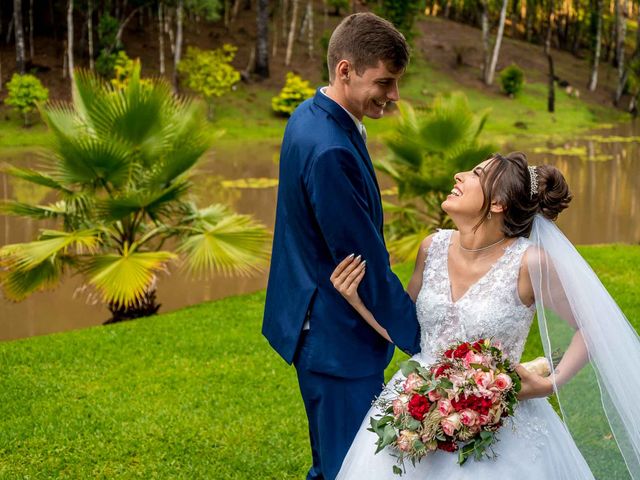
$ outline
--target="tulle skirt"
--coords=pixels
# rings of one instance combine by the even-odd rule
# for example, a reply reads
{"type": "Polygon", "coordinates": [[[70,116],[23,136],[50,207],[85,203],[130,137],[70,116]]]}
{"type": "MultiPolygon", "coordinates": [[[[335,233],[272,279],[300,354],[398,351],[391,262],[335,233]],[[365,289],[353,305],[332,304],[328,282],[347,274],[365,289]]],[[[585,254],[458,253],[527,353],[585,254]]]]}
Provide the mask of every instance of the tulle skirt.
{"type": "MultiPolygon", "coordinates": [[[[337,480],[384,479],[422,480],[426,479],[467,480],[499,479],[510,480],[570,480],[595,479],[564,424],[546,399],[534,399],[521,402],[516,409],[514,416],[507,420],[497,434],[497,441],[492,448],[496,458],[484,458],[478,462],[471,458],[461,467],[457,462],[457,453],[450,453],[439,450],[428,455],[413,467],[410,461],[405,461],[406,473],[399,477],[392,472],[397,459],[386,449],[374,455],[377,435],[367,430],[370,417],[380,413],[375,404],[368,412],[344,460],[337,480]]],[[[393,386],[396,380],[404,377],[399,371],[388,384],[393,386]]]]}

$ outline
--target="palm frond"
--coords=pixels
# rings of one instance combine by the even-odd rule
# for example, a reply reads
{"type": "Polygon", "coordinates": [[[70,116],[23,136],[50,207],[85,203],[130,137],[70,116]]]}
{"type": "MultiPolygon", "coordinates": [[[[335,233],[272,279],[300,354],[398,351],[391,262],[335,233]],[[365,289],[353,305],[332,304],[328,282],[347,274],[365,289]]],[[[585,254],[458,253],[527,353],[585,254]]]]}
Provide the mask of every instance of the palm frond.
{"type": "Polygon", "coordinates": [[[247,275],[260,271],[268,257],[267,242],[269,235],[265,227],[257,223],[250,217],[245,215],[231,214],[214,224],[210,224],[198,229],[194,229],[192,234],[186,237],[177,251],[186,255],[185,267],[190,273],[205,276],[213,272],[219,272],[226,275],[234,273],[247,275]]]}
{"type": "Polygon", "coordinates": [[[389,241],[387,245],[390,253],[400,261],[404,262],[407,261],[415,260],[422,241],[430,234],[433,233],[434,229],[432,225],[425,225],[421,229],[404,236],[400,238],[389,241]]]}
{"type": "Polygon", "coordinates": [[[32,205],[20,202],[8,200],[4,202],[0,202],[0,214],[22,216],[40,220],[45,219],[54,219],[65,216],[67,214],[64,202],[59,202],[45,206],[37,205],[32,205]]]}
{"type": "Polygon", "coordinates": [[[29,269],[23,270],[7,270],[0,273],[0,283],[7,298],[14,301],[21,301],[32,293],[54,287],[62,275],[64,263],[60,258],[55,258],[51,257],[29,269]]]}
{"type": "Polygon", "coordinates": [[[64,192],[69,194],[73,192],[67,188],[61,183],[53,177],[45,173],[34,170],[33,169],[16,167],[9,166],[2,169],[4,172],[10,175],[35,184],[48,187],[58,191],[64,192]]]}
{"type": "Polygon", "coordinates": [[[147,252],[138,252],[133,249],[126,248],[121,255],[113,254],[93,256],[84,266],[83,271],[88,277],[88,282],[97,288],[101,294],[104,302],[122,306],[132,305],[141,298],[151,285],[157,273],[166,270],[167,263],[176,258],[175,254],[167,251],[147,252]]]}
{"type": "Polygon", "coordinates": [[[10,271],[25,272],[34,268],[44,262],[67,252],[73,248],[75,254],[91,253],[96,251],[101,242],[101,231],[97,229],[89,229],[80,231],[66,232],[51,230],[43,230],[38,240],[30,242],[6,245],[0,248],[0,258],[5,266],[10,271]]]}

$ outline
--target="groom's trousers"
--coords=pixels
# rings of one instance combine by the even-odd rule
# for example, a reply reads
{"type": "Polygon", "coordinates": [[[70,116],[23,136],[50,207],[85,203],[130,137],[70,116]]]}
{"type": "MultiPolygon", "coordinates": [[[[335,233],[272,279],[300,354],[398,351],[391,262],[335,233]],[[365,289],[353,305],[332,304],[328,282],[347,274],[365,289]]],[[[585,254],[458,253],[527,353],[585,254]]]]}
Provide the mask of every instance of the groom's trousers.
{"type": "Polygon", "coordinates": [[[383,390],[384,372],[367,377],[354,379],[337,377],[311,371],[308,366],[308,353],[309,349],[308,332],[302,334],[294,360],[301,392],[309,423],[309,431],[313,460],[313,464],[307,476],[307,480],[334,480],[340,469],[343,460],[373,400],[383,390]]]}

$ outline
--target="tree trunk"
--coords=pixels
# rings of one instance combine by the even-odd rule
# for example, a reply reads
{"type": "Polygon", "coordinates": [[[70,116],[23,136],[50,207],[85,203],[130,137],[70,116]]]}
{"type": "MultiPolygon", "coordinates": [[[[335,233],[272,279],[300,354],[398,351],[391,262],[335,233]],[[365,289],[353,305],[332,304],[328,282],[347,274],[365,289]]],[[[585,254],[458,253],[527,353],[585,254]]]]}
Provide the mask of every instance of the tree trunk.
{"type": "Polygon", "coordinates": [[[16,68],[20,74],[25,74],[25,49],[24,34],[22,18],[22,0],[13,0],[14,8],[14,14],[13,19],[15,35],[16,57],[16,68]]]}
{"type": "MultiPolygon", "coordinates": [[[[235,0],[233,7],[231,18],[231,23],[233,23],[236,19],[239,11],[239,7],[241,2],[241,0],[235,0]]],[[[258,9],[260,8],[258,5],[258,9]]],[[[260,0],[258,0],[259,3],[260,0]]]]}
{"type": "Polygon", "coordinates": [[[285,65],[288,67],[290,64],[293,51],[293,47],[295,34],[299,0],[292,0],[293,4],[293,9],[291,21],[289,31],[285,61],[285,65]]]}
{"type": "Polygon", "coordinates": [[[624,41],[626,34],[626,20],[623,14],[621,2],[623,0],[616,0],[616,38],[616,50],[617,64],[618,82],[614,100],[614,104],[617,106],[622,95],[626,81],[624,58],[624,41]]]}
{"type": "Polygon", "coordinates": [[[288,35],[287,24],[287,13],[289,5],[289,0],[282,0],[282,26],[281,30],[282,34],[282,41],[286,41],[288,35]]]}
{"type": "Polygon", "coordinates": [[[30,61],[33,62],[34,54],[35,56],[34,49],[34,30],[33,7],[33,0],[30,0],[29,7],[29,43],[30,61]]]}
{"type": "Polygon", "coordinates": [[[484,82],[488,78],[489,60],[490,56],[489,33],[489,21],[488,0],[481,0],[481,5],[482,9],[481,16],[482,38],[483,56],[483,65],[482,76],[484,82]]]}
{"type": "Polygon", "coordinates": [[[525,31],[525,38],[527,42],[531,42],[533,37],[533,24],[535,17],[535,11],[536,5],[534,0],[527,0],[526,5],[525,31]]]}
{"type": "Polygon", "coordinates": [[[255,66],[254,73],[263,78],[268,78],[270,73],[269,70],[269,38],[268,40],[269,23],[268,0],[258,0],[257,11],[257,30],[256,45],[255,66]]]}
{"type": "Polygon", "coordinates": [[[74,67],[73,44],[73,6],[73,0],[68,0],[67,11],[67,49],[69,78],[73,85],[74,73],[74,67]]]}
{"type": "Polygon", "coordinates": [[[164,43],[164,34],[163,30],[164,26],[163,11],[163,2],[159,0],[158,5],[158,32],[159,54],[159,70],[161,75],[164,75],[165,71],[165,66],[164,43]]]}
{"type": "Polygon", "coordinates": [[[156,296],[155,281],[154,285],[139,299],[132,305],[124,306],[117,305],[112,303],[108,304],[108,308],[111,313],[112,317],[103,323],[103,325],[111,324],[134,319],[155,315],[158,311],[161,305],[157,303],[156,296]]]}
{"type": "Polygon", "coordinates": [[[94,57],[93,32],[93,0],[88,0],[88,4],[87,27],[88,43],[89,57],[89,66],[91,71],[94,71],[95,66],[94,57]]]}
{"type": "Polygon", "coordinates": [[[547,29],[544,47],[544,51],[547,57],[549,70],[548,75],[548,112],[552,114],[555,110],[555,78],[553,58],[551,52],[551,40],[553,28],[553,19],[555,4],[553,0],[550,3],[547,18],[547,29]]]}
{"type": "Polygon", "coordinates": [[[312,0],[309,0],[307,4],[308,27],[308,51],[309,59],[313,59],[314,49],[314,29],[313,4],[312,0]]]}
{"type": "Polygon", "coordinates": [[[504,32],[504,27],[505,23],[508,0],[503,0],[500,15],[498,30],[492,56],[491,62],[487,76],[485,80],[487,85],[492,85],[493,81],[498,58],[502,40],[504,32]]]}
{"type": "Polygon", "coordinates": [[[596,21],[596,34],[590,79],[588,87],[590,91],[595,91],[597,87],[598,77],[598,70],[601,48],[602,26],[602,0],[595,0],[595,12],[593,12],[595,23],[596,21]]]}
{"type": "Polygon", "coordinates": [[[182,46],[183,40],[183,20],[184,0],[178,0],[176,11],[176,34],[174,54],[173,77],[173,87],[176,92],[178,91],[178,65],[181,59],[182,46]]]}
{"type": "Polygon", "coordinates": [[[115,48],[122,44],[122,36],[125,28],[130,21],[134,16],[142,7],[138,7],[133,9],[130,13],[121,23],[118,29],[115,40],[115,45],[112,46],[112,48],[115,48]]]}

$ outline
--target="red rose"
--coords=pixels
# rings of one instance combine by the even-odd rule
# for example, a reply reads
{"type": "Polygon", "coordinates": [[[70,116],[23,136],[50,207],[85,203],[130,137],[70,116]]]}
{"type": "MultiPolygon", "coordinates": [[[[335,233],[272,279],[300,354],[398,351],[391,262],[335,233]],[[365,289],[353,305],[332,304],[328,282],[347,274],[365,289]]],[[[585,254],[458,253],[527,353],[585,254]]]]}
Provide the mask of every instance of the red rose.
{"type": "Polygon", "coordinates": [[[431,404],[428,399],[425,395],[416,394],[411,397],[407,409],[411,416],[417,420],[422,421],[424,417],[428,412],[431,406],[431,404]]]}
{"type": "Polygon", "coordinates": [[[484,343],[485,339],[479,339],[479,340],[473,343],[472,347],[476,352],[480,352],[484,343]]]}
{"type": "Polygon", "coordinates": [[[467,342],[461,344],[457,347],[453,353],[454,358],[462,358],[466,356],[466,355],[470,350],[470,344],[467,342]]]}
{"type": "Polygon", "coordinates": [[[436,448],[449,452],[453,452],[457,451],[458,447],[456,443],[453,441],[444,442],[442,441],[438,441],[438,447],[436,448]]]}
{"type": "Polygon", "coordinates": [[[444,352],[444,356],[451,359],[454,358],[453,353],[454,355],[454,351],[453,349],[449,349],[444,352]]]}
{"type": "Polygon", "coordinates": [[[450,365],[446,364],[441,364],[436,367],[433,368],[432,372],[436,378],[440,377],[441,376],[450,368],[450,365]]]}

